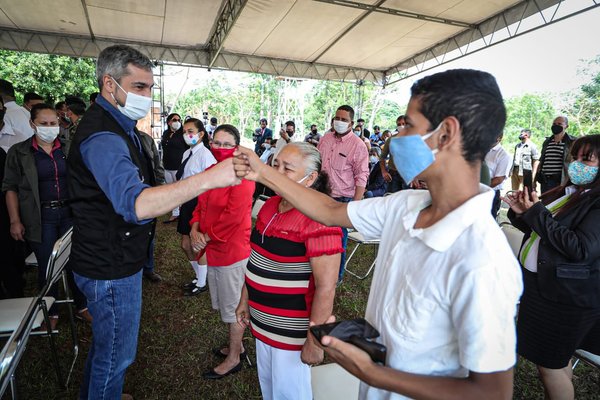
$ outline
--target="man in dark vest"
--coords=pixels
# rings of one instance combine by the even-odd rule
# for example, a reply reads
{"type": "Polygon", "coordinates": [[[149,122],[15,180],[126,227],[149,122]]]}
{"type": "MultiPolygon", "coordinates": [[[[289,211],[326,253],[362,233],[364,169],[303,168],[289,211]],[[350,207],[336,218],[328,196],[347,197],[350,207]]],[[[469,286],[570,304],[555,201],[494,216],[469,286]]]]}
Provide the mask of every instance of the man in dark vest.
{"type": "Polygon", "coordinates": [[[76,283],[88,299],[90,312],[93,317],[93,342],[88,355],[83,383],[80,392],[80,399],[107,399],[132,398],[126,394],[121,397],[126,368],[135,360],[141,310],[142,268],[147,259],[154,218],[212,188],[232,185],[239,182],[234,176],[231,159],[203,173],[169,185],[156,186],[150,155],[142,145],[139,133],[135,128],[137,120],[146,116],[151,106],[151,89],[153,85],[152,61],[136,50],[124,44],[105,48],[98,57],[96,75],[101,92],[96,101],[86,112],[79,125],[69,153],[69,188],[72,198],[74,229],[71,257],[76,283]]]}

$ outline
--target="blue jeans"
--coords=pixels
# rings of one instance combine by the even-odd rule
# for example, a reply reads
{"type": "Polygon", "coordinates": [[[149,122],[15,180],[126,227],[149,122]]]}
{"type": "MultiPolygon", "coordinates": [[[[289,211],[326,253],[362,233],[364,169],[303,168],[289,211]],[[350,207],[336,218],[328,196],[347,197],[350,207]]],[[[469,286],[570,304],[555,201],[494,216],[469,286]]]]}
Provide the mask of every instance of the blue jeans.
{"type": "Polygon", "coordinates": [[[143,267],[143,271],[146,273],[152,273],[154,270],[154,254],[155,242],[154,238],[152,238],[149,245],[149,253],[147,262],[145,263],[143,267]]]}
{"type": "Polygon", "coordinates": [[[84,378],[79,395],[80,400],[116,400],[121,398],[126,369],[135,360],[141,313],[142,291],[142,269],[139,272],[126,278],[111,280],[97,280],[84,277],[75,273],[75,281],[87,298],[89,310],[93,318],[92,327],[93,339],[85,366],[84,378]]]}
{"type": "MultiPolygon", "coordinates": [[[[344,272],[345,270],[346,252],[348,237],[348,231],[346,228],[342,228],[342,247],[344,248],[344,252],[341,255],[341,262],[339,270],[338,279],[339,283],[343,278],[344,272]]],[[[335,200],[339,202],[348,203],[354,199],[350,197],[336,197],[335,200]]]]}
{"type": "Polygon", "coordinates": [[[561,176],[559,175],[557,176],[545,176],[542,183],[541,184],[541,194],[542,194],[560,185],[561,183],[561,176]]]}

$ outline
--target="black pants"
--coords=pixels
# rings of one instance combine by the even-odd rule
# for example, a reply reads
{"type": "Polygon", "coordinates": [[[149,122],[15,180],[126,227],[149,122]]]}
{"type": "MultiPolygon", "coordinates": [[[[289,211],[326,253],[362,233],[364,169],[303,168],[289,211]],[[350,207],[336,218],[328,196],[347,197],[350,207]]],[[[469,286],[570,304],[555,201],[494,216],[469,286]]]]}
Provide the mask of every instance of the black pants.
{"type": "MultiPolygon", "coordinates": [[[[25,264],[26,252],[26,244],[20,241],[16,241],[7,234],[0,237],[0,254],[3,254],[0,258],[0,298],[11,298],[24,297],[24,288],[25,282],[23,277],[25,264]]],[[[6,228],[7,233],[9,228],[6,228]]]]}
{"type": "Polygon", "coordinates": [[[495,194],[493,199],[491,211],[493,217],[496,218],[498,214],[501,204],[500,194],[500,190],[495,190],[495,194]]]}

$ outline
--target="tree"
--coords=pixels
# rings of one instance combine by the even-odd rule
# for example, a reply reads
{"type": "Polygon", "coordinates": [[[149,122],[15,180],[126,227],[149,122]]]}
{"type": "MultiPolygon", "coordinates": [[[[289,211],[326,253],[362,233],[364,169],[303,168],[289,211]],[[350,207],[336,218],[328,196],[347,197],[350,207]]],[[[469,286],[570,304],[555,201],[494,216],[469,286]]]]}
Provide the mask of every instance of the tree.
{"type": "Polygon", "coordinates": [[[75,95],[87,100],[91,93],[98,91],[95,75],[95,64],[92,59],[9,51],[0,49],[0,78],[5,79],[13,83],[17,94],[17,99],[21,103],[23,94],[29,92],[35,92],[45,98],[49,104],[63,99],[68,95],[75,95]]]}
{"type": "Polygon", "coordinates": [[[557,112],[547,96],[535,94],[526,94],[522,96],[510,98],[505,101],[507,112],[507,121],[505,126],[503,144],[508,148],[513,148],[519,141],[518,137],[522,129],[530,129],[532,132],[532,141],[540,146],[545,138],[548,134],[553,120],[556,116],[557,112]]]}

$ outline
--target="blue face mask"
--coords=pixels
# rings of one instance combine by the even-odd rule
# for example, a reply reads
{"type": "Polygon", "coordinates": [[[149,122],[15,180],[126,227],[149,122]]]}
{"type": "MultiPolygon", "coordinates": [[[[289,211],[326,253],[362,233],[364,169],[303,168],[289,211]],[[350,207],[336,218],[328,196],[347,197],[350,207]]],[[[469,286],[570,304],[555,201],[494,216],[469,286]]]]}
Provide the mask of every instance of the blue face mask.
{"type": "Polygon", "coordinates": [[[595,179],[598,173],[599,167],[597,166],[589,166],[580,161],[574,161],[569,164],[568,170],[568,174],[572,183],[579,186],[586,185],[592,183],[595,179]]]}
{"type": "Polygon", "coordinates": [[[437,149],[432,149],[424,142],[431,136],[438,131],[442,124],[441,122],[437,128],[427,134],[422,136],[418,134],[406,136],[399,136],[390,140],[390,152],[394,160],[394,163],[399,173],[407,184],[412,182],[416,177],[430,166],[434,162],[437,149]]]}

